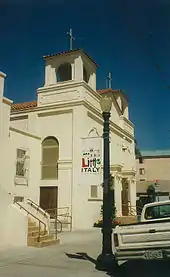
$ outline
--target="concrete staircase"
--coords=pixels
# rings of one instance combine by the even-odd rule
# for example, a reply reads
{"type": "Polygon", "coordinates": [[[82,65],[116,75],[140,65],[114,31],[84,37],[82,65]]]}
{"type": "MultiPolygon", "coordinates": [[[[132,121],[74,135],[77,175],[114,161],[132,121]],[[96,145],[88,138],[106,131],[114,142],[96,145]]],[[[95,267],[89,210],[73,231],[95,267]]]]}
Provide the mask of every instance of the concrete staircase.
{"type": "Polygon", "coordinates": [[[56,244],[59,244],[59,239],[56,239],[54,235],[48,234],[49,233],[42,228],[40,230],[40,238],[39,235],[39,228],[34,220],[30,218],[28,220],[28,233],[27,244],[28,246],[37,247],[39,248],[56,244]]]}

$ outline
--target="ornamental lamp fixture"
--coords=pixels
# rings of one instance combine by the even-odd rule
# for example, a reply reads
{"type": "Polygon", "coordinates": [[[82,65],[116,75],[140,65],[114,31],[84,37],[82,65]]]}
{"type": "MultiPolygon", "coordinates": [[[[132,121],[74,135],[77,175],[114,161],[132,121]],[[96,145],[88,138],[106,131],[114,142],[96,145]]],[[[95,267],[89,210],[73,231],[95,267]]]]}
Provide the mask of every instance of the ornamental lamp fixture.
{"type": "Polygon", "coordinates": [[[106,96],[102,96],[100,100],[100,104],[102,112],[105,113],[110,113],[112,105],[112,98],[105,95],[106,96]]]}

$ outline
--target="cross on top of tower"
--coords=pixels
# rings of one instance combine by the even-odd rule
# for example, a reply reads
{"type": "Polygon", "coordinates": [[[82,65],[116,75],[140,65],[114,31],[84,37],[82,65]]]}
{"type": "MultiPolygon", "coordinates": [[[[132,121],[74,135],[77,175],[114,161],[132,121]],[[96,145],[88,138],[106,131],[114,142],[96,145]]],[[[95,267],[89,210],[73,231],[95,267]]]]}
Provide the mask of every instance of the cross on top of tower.
{"type": "Polygon", "coordinates": [[[111,72],[109,72],[107,78],[107,82],[108,88],[111,88],[112,84],[112,76],[111,72]]]}
{"type": "Polygon", "coordinates": [[[68,33],[67,31],[67,35],[69,36],[69,50],[72,50],[72,44],[73,40],[75,40],[75,38],[74,38],[72,33],[72,29],[70,29],[68,33]]]}

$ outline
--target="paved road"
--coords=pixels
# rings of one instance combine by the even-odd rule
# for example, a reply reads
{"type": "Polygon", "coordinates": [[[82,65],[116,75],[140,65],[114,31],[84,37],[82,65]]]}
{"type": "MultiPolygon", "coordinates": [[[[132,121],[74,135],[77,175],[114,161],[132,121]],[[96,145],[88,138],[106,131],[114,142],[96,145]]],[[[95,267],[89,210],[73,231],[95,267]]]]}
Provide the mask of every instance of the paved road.
{"type": "Polygon", "coordinates": [[[170,263],[140,263],[123,263],[120,267],[118,273],[110,273],[100,272],[95,269],[95,260],[101,249],[101,237],[98,230],[93,230],[93,231],[69,233],[61,237],[61,245],[38,249],[29,247],[30,248],[9,248],[4,250],[0,249],[0,277],[40,277],[81,277],[102,277],[106,276],[125,277],[170,277],[170,263]]]}

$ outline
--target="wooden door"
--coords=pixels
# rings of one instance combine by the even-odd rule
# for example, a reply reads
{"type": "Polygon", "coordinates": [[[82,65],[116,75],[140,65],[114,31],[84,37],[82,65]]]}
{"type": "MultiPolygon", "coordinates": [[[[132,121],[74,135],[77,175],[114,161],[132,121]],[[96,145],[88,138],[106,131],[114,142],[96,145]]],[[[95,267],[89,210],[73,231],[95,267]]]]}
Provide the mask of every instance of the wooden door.
{"type": "Polygon", "coordinates": [[[40,187],[40,207],[45,210],[54,209],[58,208],[57,207],[58,193],[58,187],[40,187]]]}

